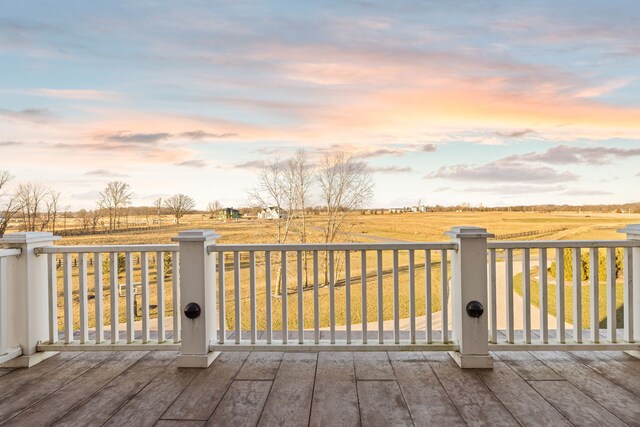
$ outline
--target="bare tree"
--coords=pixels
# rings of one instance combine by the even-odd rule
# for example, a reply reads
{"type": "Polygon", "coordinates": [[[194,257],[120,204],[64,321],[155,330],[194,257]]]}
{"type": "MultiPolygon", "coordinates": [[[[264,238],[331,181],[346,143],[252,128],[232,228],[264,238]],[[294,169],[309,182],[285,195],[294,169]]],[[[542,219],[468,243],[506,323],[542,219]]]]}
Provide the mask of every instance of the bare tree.
{"type": "Polygon", "coordinates": [[[341,152],[326,154],[317,174],[322,201],[326,210],[326,220],[324,230],[324,239],[327,244],[333,242],[343,226],[347,213],[362,206],[372,198],[374,183],[366,168],[365,164],[349,154],[341,152]]]}
{"type": "MultiPolygon", "coordinates": [[[[275,224],[275,233],[271,236],[280,244],[286,242],[289,234],[293,218],[294,199],[295,195],[293,183],[289,178],[290,174],[287,173],[287,164],[276,159],[264,164],[258,173],[258,185],[248,192],[251,204],[258,205],[264,209],[269,208],[276,212],[270,219],[275,224]]],[[[276,294],[282,294],[282,283],[280,270],[278,270],[278,276],[276,288],[276,294]]]]}
{"type": "MultiPolygon", "coordinates": [[[[340,152],[326,154],[317,172],[317,178],[320,189],[320,195],[325,208],[326,218],[323,233],[325,243],[331,243],[343,229],[346,217],[349,212],[362,206],[370,200],[373,194],[374,183],[366,168],[366,164],[358,160],[352,155],[340,152]]],[[[327,283],[327,270],[325,261],[325,283],[327,283]]]]}
{"type": "Polygon", "coordinates": [[[214,200],[216,201],[209,202],[207,206],[207,212],[209,213],[210,219],[214,219],[217,212],[218,212],[222,209],[222,205],[218,200],[214,200]]]}
{"type": "Polygon", "coordinates": [[[65,205],[63,209],[63,229],[66,229],[67,227],[67,219],[69,215],[70,205],[65,205]]]}
{"type": "Polygon", "coordinates": [[[46,210],[45,216],[42,222],[40,227],[41,231],[48,227],[54,234],[56,230],[56,222],[58,214],[58,204],[61,193],[57,192],[51,189],[44,201],[46,210]]]}
{"type": "Polygon", "coordinates": [[[293,184],[289,179],[286,169],[286,163],[281,163],[277,158],[269,162],[264,164],[258,173],[258,185],[249,191],[249,196],[251,203],[259,206],[264,209],[267,208],[272,208],[275,212],[274,216],[270,218],[276,226],[274,237],[277,243],[285,243],[289,235],[291,223],[294,217],[292,213],[294,206],[294,191],[293,184]]]}
{"type": "Polygon", "coordinates": [[[164,206],[168,208],[170,212],[175,218],[177,224],[180,224],[180,219],[185,215],[192,212],[195,206],[195,201],[190,197],[186,195],[182,194],[177,194],[168,199],[164,201],[164,206]]]}
{"type": "MultiPolygon", "coordinates": [[[[23,183],[18,186],[16,192],[16,197],[18,201],[24,222],[22,228],[26,231],[35,231],[39,228],[39,220],[42,208],[46,198],[48,198],[51,192],[49,188],[42,184],[28,182],[30,183],[23,183]]],[[[42,224],[46,227],[47,222],[45,218],[40,227],[42,229],[42,224]]]]}
{"type": "MultiPolygon", "coordinates": [[[[299,221],[298,232],[299,230],[300,243],[304,244],[307,243],[306,210],[311,198],[311,190],[314,179],[312,167],[308,159],[305,151],[301,149],[296,152],[295,156],[288,161],[286,173],[289,186],[292,190],[292,210],[295,211],[299,221]]],[[[303,256],[304,276],[305,276],[304,283],[308,285],[308,260],[307,253],[305,250],[302,255],[303,256]]]]}
{"type": "Polygon", "coordinates": [[[91,224],[92,232],[94,232],[95,234],[96,229],[100,222],[101,216],[101,210],[99,209],[95,209],[92,211],[90,211],[91,224]]]}
{"type": "Polygon", "coordinates": [[[119,181],[113,181],[108,183],[105,189],[100,194],[99,207],[107,210],[109,217],[109,230],[113,230],[120,227],[120,222],[121,210],[126,207],[131,203],[131,194],[129,184],[119,181]]]}
{"type": "Polygon", "coordinates": [[[0,170],[0,238],[4,235],[10,221],[20,210],[20,206],[15,197],[11,196],[5,197],[6,192],[2,190],[13,177],[8,171],[0,170]]]}
{"type": "Polygon", "coordinates": [[[158,225],[161,225],[161,218],[162,202],[162,198],[160,197],[156,199],[155,199],[153,203],[154,208],[155,208],[158,220],[158,225]]]}

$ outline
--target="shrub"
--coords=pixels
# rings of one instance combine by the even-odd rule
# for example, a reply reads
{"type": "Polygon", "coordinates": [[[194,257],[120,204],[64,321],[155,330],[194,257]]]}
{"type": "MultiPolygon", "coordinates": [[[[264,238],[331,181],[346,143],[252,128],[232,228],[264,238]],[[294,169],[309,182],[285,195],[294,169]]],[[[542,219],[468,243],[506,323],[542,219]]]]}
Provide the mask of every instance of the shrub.
{"type": "MultiPolygon", "coordinates": [[[[564,250],[564,274],[565,280],[572,280],[573,276],[573,249],[564,250]]],[[[581,252],[581,281],[585,281],[590,279],[590,255],[588,250],[586,250],[581,252]]],[[[598,250],[598,276],[601,281],[606,280],[607,273],[606,266],[606,252],[603,250],[598,250]]],[[[621,276],[623,260],[623,254],[622,249],[615,249],[615,277],[618,278],[621,276]]],[[[556,277],[556,264],[554,261],[550,266],[549,271],[552,277],[556,277]]]]}
{"type": "MultiPolygon", "coordinates": [[[[122,253],[118,253],[117,257],[118,265],[118,274],[122,274],[126,271],[125,260],[125,255],[122,253]]],[[[102,264],[103,268],[103,272],[109,272],[110,270],[110,256],[108,255],[103,257],[102,264]]]]}

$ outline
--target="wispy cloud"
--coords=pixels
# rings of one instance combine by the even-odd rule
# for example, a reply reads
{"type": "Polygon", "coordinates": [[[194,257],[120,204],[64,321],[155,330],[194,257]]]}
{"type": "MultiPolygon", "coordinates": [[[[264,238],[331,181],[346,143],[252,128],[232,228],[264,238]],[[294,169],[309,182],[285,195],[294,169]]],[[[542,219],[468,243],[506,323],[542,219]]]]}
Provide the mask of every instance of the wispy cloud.
{"type": "Polygon", "coordinates": [[[179,135],[193,140],[214,139],[219,139],[237,137],[239,134],[231,132],[219,133],[213,133],[200,130],[195,131],[184,132],[179,135]]]}
{"type": "Polygon", "coordinates": [[[6,147],[15,146],[19,146],[24,145],[24,142],[12,141],[3,141],[1,142],[0,143],[0,147],[6,147]]]}
{"type": "Polygon", "coordinates": [[[613,147],[595,146],[597,147],[573,147],[565,145],[553,147],[542,153],[529,153],[521,155],[514,155],[507,158],[516,161],[538,162],[552,164],[574,164],[581,163],[597,165],[601,165],[610,163],[615,160],[631,157],[640,156],[640,148],[634,149],[628,149],[613,147]]]}
{"type": "Polygon", "coordinates": [[[95,169],[97,170],[93,170],[85,172],[84,175],[88,176],[109,177],[127,177],[128,175],[111,171],[103,169],[95,169]]]}
{"type": "Polygon", "coordinates": [[[62,89],[40,88],[34,89],[14,90],[10,89],[0,90],[0,92],[8,93],[21,94],[32,96],[66,99],[98,101],[121,101],[123,98],[122,94],[116,92],[110,91],[90,89],[62,89]]]}
{"type": "Polygon", "coordinates": [[[175,163],[176,166],[185,167],[198,168],[202,168],[207,166],[208,164],[207,162],[202,160],[194,159],[195,160],[190,160],[177,163],[175,163]]]}
{"type": "Polygon", "coordinates": [[[524,136],[528,134],[534,133],[536,132],[532,129],[522,129],[524,130],[520,130],[509,132],[495,132],[495,135],[510,138],[519,138],[524,136]]]}
{"type": "Polygon", "coordinates": [[[251,160],[249,161],[248,161],[237,164],[234,165],[233,168],[242,169],[258,169],[262,168],[265,164],[265,162],[261,160],[251,160]]]}
{"type": "Polygon", "coordinates": [[[439,178],[457,181],[478,182],[537,182],[552,183],[576,180],[579,176],[570,172],[561,172],[546,166],[530,165],[525,163],[507,159],[502,159],[495,161],[480,165],[470,165],[460,164],[441,167],[436,171],[425,176],[428,179],[439,178]]]}
{"type": "Polygon", "coordinates": [[[32,108],[16,111],[8,109],[0,108],[0,116],[8,117],[9,118],[24,121],[35,123],[43,123],[48,122],[56,116],[47,108],[32,108]]]}
{"type": "Polygon", "coordinates": [[[367,165],[365,169],[366,170],[371,173],[387,173],[391,174],[402,173],[410,173],[414,171],[411,167],[391,166],[377,166],[367,165]]]}
{"type": "Polygon", "coordinates": [[[137,133],[117,132],[110,134],[106,135],[102,138],[107,141],[127,143],[153,143],[164,140],[169,139],[172,135],[169,133],[137,133]]]}

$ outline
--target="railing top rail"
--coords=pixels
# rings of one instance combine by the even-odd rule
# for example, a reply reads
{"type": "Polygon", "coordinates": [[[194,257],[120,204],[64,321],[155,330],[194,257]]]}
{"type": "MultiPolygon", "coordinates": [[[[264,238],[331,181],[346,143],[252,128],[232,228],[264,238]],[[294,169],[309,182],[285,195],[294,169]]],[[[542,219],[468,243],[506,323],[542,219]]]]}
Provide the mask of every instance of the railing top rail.
{"type": "Polygon", "coordinates": [[[73,253],[108,253],[147,252],[176,252],[180,249],[178,244],[150,244],[148,245],[107,245],[85,246],[50,246],[35,249],[36,254],[50,254],[73,253]]]}
{"type": "Polygon", "coordinates": [[[4,257],[15,256],[19,256],[21,253],[21,249],[17,248],[11,248],[9,249],[0,249],[0,258],[4,257]]]}
{"type": "Polygon", "coordinates": [[[548,248],[609,248],[640,247],[640,241],[628,240],[567,240],[545,241],[488,241],[488,249],[503,249],[548,248]]]}
{"type": "Polygon", "coordinates": [[[207,248],[209,253],[216,252],[257,251],[318,251],[333,250],[337,251],[348,250],[457,250],[457,244],[449,242],[392,242],[388,243],[341,243],[319,244],[225,244],[211,245],[207,248]]]}

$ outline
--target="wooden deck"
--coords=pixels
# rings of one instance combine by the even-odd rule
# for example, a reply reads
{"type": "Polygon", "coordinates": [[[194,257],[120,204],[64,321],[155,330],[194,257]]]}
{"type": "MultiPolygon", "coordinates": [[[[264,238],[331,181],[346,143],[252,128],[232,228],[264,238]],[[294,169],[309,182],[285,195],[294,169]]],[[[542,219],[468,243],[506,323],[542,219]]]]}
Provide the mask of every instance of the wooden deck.
{"type": "Polygon", "coordinates": [[[175,363],[177,352],[68,352],[59,354],[30,369],[0,369],[0,424],[24,426],[55,425],[157,425],[161,426],[180,425],[361,425],[370,426],[438,424],[442,426],[463,425],[640,425],[640,361],[622,352],[513,352],[493,354],[496,361],[494,370],[460,370],[446,353],[391,352],[355,353],[224,353],[207,369],[178,369],[175,363]]]}

